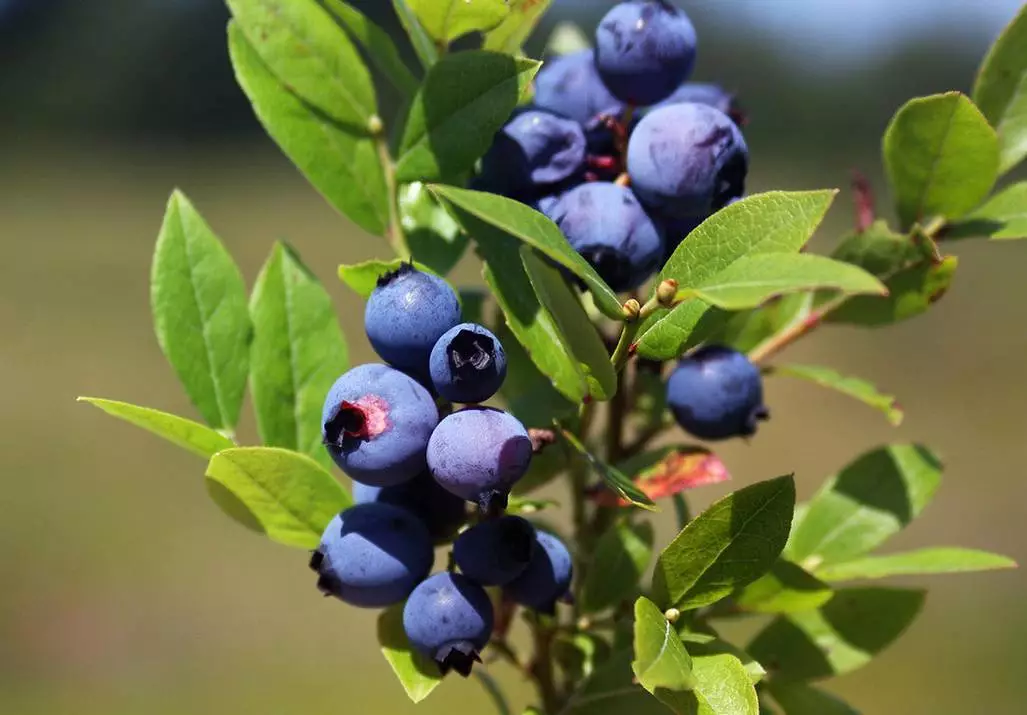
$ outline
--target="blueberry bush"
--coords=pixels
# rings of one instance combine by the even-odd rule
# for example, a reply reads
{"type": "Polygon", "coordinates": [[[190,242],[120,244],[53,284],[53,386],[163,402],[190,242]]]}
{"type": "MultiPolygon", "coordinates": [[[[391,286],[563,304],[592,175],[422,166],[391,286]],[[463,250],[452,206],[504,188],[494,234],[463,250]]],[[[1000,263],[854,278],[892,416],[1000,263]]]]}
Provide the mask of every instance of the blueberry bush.
{"type": "Polygon", "coordinates": [[[228,48],[237,79],[268,134],[329,203],[367,234],[382,238],[382,259],[339,267],[339,279],[366,299],[365,332],[382,363],[354,366],[327,293],[288,245],[275,244],[250,293],[230,255],[183,192],[171,195],[152,265],[152,307],[157,339],[203,422],[121,402],[81,398],[206,459],[208,493],[229,517],[275,542],[306,551],[318,590],[355,607],[378,609],[380,648],[411,700],[420,701],[451,673],[479,678],[503,714],[510,708],[487,667],[498,660],[515,666],[536,688],[535,714],[628,713],[831,715],[856,712],[815,683],[863,666],[913,624],[925,592],[863,584],[882,577],[1006,568],[1014,564],[1000,555],[952,547],[880,555],[877,549],[921,514],[939,486],[943,465],[923,444],[891,444],[864,451],[799,505],[791,475],[745,483],[700,514],[690,512],[685,493],[730,478],[711,442],[751,437],[772,412],[763,399],[763,379],[789,376],[842,392],[900,422],[898,402],[861,379],[778,359],[791,344],[826,325],[883,326],[916,317],[947,293],[958,264],[944,247],[958,238],[1027,238],[1027,184],[1001,180],[1027,156],[1027,9],[1015,18],[985,58],[971,97],[955,92],[913,99],[898,110],[883,137],[883,158],[895,209],[893,221],[877,216],[870,191],[856,182],[856,227],[827,257],[803,250],[838,193],[777,191],[746,196],[746,117],[732,95],[716,85],[689,83],[697,48],[697,32],[683,10],[666,0],[628,0],[613,7],[595,30],[594,47],[553,43],[545,63],[522,55],[521,48],[550,3],[546,0],[392,0],[411,45],[405,49],[344,0],[229,0],[228,48]],[[456,289],[444,278],[469,249],[480,258],[485,285],[456,289]],[[235,432],[248,384],[262,444],[239,445],[235,432]],[[681,531],[659,551],[647,516],[663,508],[675,513],[681,531]],[[745,644],[721,639],[721,623],[744,617],[763,619],[763,628],[745,644]],[[565,487],[567,515],[534,491],[557,481],[565,487]],[[379,113],[381,96],[403,108],[389,121],[379,113]]]}

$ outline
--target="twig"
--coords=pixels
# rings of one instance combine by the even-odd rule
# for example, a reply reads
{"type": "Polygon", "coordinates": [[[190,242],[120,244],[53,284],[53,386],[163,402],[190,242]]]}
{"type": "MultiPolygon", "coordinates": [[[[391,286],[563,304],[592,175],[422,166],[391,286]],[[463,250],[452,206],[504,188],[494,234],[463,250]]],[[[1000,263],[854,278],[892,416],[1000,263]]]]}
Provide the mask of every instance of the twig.
{"type": "Polygon", "coordinates": [[[410,252],[403,229],[400,217],[398,198],[398,187],[395,176],[395,166],[389,150],[387,137],[383,127],[379,126],[375,136],[376,146],[385,177],[388,198],[389,224],[387,231],[387,238],[397,256],[404,260],[411,258],[410,252]]]}

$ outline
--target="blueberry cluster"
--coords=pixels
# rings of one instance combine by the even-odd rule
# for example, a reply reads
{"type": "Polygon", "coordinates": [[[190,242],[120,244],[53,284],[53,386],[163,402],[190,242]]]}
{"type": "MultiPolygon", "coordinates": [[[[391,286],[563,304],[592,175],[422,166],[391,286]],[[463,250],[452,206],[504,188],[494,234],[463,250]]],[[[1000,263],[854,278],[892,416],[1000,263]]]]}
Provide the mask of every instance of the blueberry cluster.
{"type": "Polygon", "coordinates": [[[506,357],[498,337],[480,325],[463,322],[457,295],[444,280],[406,264],[382,277],[367,304],[364,326],[373,348],[386,363],[355,366],[336,381],[325,400],[322,419],[323,441],[334,461],[353,479],[356,505],[332,519],[310,561],[322,592],[359,607],[386,607],[406,600],[403,621],[410,643],[442,667],[467,675],[491,636],[494,619],[492,601],[484,587],[502,587],[506,598],[530,608],[550,613],[569,590],[572,569],[569,551],[556,537],[540,531],[520,517],[503,514],[511,488],[526,473],[534,451],[526,428],[509,413],[479,405],[498,391],[506,374],[506,357]],[[476,505],[479,521],[456,537],[451,557],[456,570],[431,575],[435,544],[452,539],[468,519],[467,502],[476,505]],[[466,406],[440,419],[440,406],[449,413],[453,402],[466,406]]]}
{"type": "Polygon", "coordinates": [[[521,111],[498,133],[482,164],[476,187],[528,203],[554,220],[575,249],[593,265],[610,287],[619,292],[636,290],[652,276],[691,230],[714,212],[743,196],[749,154],[739,126],[742,120],[731,95],[715,85],[688,82],[696,57],[696,33],[686,13],[665,0],[628,0],[615,6],[598,24],[594,49],[560,57],[546,64],[537,77],[533,105],[521,111]]]}

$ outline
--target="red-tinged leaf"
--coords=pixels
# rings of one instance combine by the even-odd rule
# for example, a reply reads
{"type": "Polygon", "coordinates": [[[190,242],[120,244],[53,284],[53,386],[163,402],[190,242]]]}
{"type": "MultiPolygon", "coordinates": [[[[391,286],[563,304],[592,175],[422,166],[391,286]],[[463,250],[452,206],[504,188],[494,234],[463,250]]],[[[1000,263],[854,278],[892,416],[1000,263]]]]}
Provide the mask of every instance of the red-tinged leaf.
{"type": "MultiPolygon", "coordinates": [[[[703,449],[690,447],[672,449],[656,462],[632,474],[632,480],[645,495],[654,501],[663,498],[667,498],[683,491],[724,482],[731,478],[726,466],[716,455],[703,449]]],[[[593,501],[602,506],[629,506],[628,502],[609,490],[604,489],[592,494],[593,501]]]]}

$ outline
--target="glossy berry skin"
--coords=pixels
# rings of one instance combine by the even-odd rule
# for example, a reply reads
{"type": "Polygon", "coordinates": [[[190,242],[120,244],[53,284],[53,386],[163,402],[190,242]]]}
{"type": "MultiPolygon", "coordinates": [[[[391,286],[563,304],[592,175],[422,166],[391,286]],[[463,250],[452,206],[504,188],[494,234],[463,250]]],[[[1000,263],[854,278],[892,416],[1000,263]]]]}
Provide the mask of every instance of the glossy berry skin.
{"type": "Polygon", "coordinates": [[[692,103],[701,104],[712,107],[729,116],[736,123],[740,122],[742,115],[736,103],[736,96],[719,85],[710,83],[688,82],[680,86],[667,98],[656,104],[654,108],[681,103],[692,103]]]}
{"type": "Polygon", "coordinates": [[[536,543],[531,561],[523,574],[505,586],[505,593],[519,604],[550,615],[555,612],[555,603],[569,594],[573,573],[573,566],[571,556],[563,542],[554,535],[541,531],[536,531],[536,543]]]}
{"type": "Polygon", "coordinates": [[[352,495],[356,504],[371,503],[384,503],[405,509],[422,521],[436,542],[446,540],[453,536],[466,519],[467,513],[467,505],[465,501],[443,489],[426,470],[409,481],[390,487],[376,487],[353,481],[352,495]]]}
{"type": "Polygon", "coordinates": [[[702,104],[684,103],[665,106],[650,112],[642,120],[628,142],[627,165],[632,187],[641,201],[651,208],[668,217],[681,218],[708,214],[723,207],[743,194],[748,167],[748,150],[741,132],[730,118],[718,110],[702,104]]]}
{"type": "Polygon", "coordinates": [[[621,101],[634,106],[644,106],[656,103],[668,97],[690,74],[695,63],[697,38],[695,30],[685,12],[665,0],[628,0],[613,7],[600,22],[596,34],[595,60],[600,77],[611,93],[621,101]]]}
{"type": "Polygon", "coordinates": [[[430,358],[430,371],[432,382],[439,395],[448,400],[459,403],[477,403],[487,400],[499,390],[506,376],[506,357],[501,342],[492,332],[482,326],[471,323],[463,323],[447,331],[435,345],[430,358]]]}
{"type": "Polygon", "coordinates": [[[483,586],[504,586],[522,574],[530,563],[535,546],[536,536],[534,527],[525,519],[515,516],[505,516],[497,519],[485,520],[465,531],[454,541],[453,554],[456,564],[464,575],[483,586]]]}
{"type": "Polygon", "coordinates": [[[483,159],[480,187],[513,198],[524,198],[537,194],[540,188],[556,184],[581,171],[585,162],[586,142],[581,124],[545,111],[529,110],[516,115],[496,136],[490,149],[483,159]]]}
{"type": "Polygon", "coordinates": [[[322,412],[322,439],[329,453],[338,466],[352,478],[369,485],[383,487],[402,483],[413,478],[426,469],[425,453],[430,436],[438,421],[438,409],[430,393],[411,377],[391,367],[379,364],[365,364],[352,369],[339,378],[328,393],[322,412]]]}
{"type": "Polygon", "coordinates": [[[623,104],[613,96],[603,83],[597,71],[592,50],[586,49],[547,61],[536,77],[534,102],[535,106],[584,124],[600,114],[619,115],[623,110],[623,104]]]}
{"type": "Polygon", "coordinates": [[[681,361],[667,382],[667,401],[676,420],[683,429],[698,438],[708,440],[719,440],[735,437],[748,437],[756,434],[758,422],[769,418],[769,412],[763,402],[762,378],[759,370],[744,354],[722,346],[705,346],[681,361]]]}
{"type": "Polygon", "coordinates": [[[474,662],[480,662],[479,652],[487,645],[493,629],[494,617],[492,602],[482,587],[463,575],[448,572],[433,575],[415,588],[404,607],[403,616],[404,629],[412,646],[438,664],[444,674],[453,669],[465,677],[470,674],[474,662]]]}
{"type": "Polygon", "coordinates": [[[403,264],[400,268],[381,277],[365,307],[365,330],[373,348],[384,361],[420,379],[427,379],[430,352],[441,335],[461,321],[460,307],[455,292],[442,278],[419,270],[408,264],[403,264]]]}
{"type": "Polygon", "coordinates": [[[405,510],[386,504],[362,504],[350,508],[334,518],[325,530],[320,544],[313,554],[309,566],[319,574],[318,587],[325,595],[334,596],[351,605],[368,608],[385,607],[402,601],[430,572],[434,559],[431,539],[423,523],[405,510]]]}
{"type": "Polygon", "coordinates": [[[632,290],[642,285],[657,269],[664,250],[662,230],[650,218],[630,189],[609,182],[590,182],[565,193],[550,211],[550,216],[567,238],[570,244],[590,263],[613,290],[620,292],[632,290]]]}
{"type": "Polygon", "coordinates": [[[454,413],[443,419],[433,433],[428,444],[427,459],[429,468],[434,478],[448,491],[479,506],[484,513],[505,507],[510,489],[527,471],[532,455],[532,446],[526,429],[514,416],[500,410],[482,407],[471,407],[454,413]]]}

